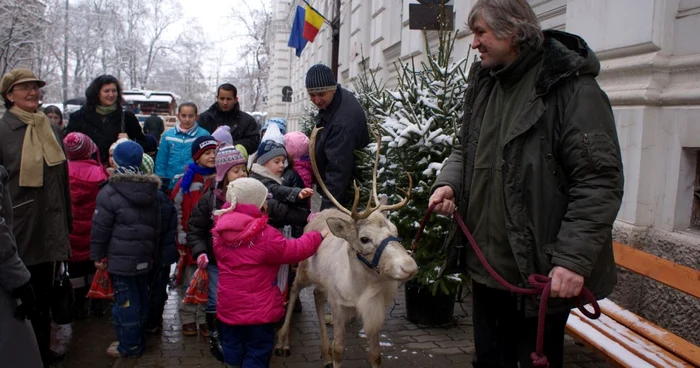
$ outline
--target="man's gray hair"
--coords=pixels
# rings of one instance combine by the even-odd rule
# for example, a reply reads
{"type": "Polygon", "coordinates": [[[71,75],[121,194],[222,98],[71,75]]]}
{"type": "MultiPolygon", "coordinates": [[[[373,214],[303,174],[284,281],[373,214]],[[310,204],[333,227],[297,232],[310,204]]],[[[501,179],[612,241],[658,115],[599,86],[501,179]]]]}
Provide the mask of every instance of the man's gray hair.
{"type": "Polygon", "coordinates": [[[527,46],[531,48],[538,48],[542,45],[544,37],[538,20],[533,10],[525,0],[478,0],[471,10],[468,17],[468,27],[473,30],[478,17],[481,17],[487,25],[491,28],[498,39],[503,39],[514,34],[513,43],[514,46],[527,46]]]}

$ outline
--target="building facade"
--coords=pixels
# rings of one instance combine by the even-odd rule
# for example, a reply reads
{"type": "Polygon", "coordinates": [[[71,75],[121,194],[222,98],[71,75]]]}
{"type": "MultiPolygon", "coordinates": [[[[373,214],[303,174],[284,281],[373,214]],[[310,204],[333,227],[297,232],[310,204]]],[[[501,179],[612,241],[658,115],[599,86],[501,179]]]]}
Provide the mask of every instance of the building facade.
{"type": "MultiPolygon", "coordinates": [[[[601,72],[598,81],[609,97],[613,106],[624,164],[625,192],[615,229],[615,239],[692,268],[700,269],[700,41],[700,0],[529,0],[544,29],[553,28],[577,34],[585,39],[601,60],[601,72]]],[[[422,32],[408,29],[408,6],[413,0],[343,0],[341,10],[339,83],[352,89],[351,80],[363,72],[362,55],[367,59],[367,63],[391,89],[396,85],[394,62],[424,55],[425,47],[422,32]]],[[[304,106],[308,100],[304,87],[305,72],[313,63],[331,64],[331,28],[326,23],[314,43],[309,43],[299,59],[287,44],[295,9],[300,0],[273,0],[277,23],[270,84],[269,115],[288,117],[291,130],[306,112],[304,106]],[[281,90],[284,85],[293,87],[292,102],[282,102],[281,90]]],[[[613,299],[634,311],[700,344],[700,319],[686,317],[700,310],[699,301],[653,282],[623,273],[613,299]]],[[[472,36],[466,25],[467,14],[475,0],[454,0],[456,27],[460,30],[455,48],[455,58],[466,57],[472,36]]],[[[310,0],[311,5],[332,20],[334,0],[310,0]]]]}

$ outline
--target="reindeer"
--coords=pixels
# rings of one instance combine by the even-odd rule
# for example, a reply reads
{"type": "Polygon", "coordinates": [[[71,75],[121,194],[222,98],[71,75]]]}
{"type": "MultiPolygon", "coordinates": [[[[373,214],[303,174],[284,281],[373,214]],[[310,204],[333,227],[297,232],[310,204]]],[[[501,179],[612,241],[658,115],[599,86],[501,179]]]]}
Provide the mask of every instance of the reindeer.
{"type": "Polygon", "coordinates": [[[352,210],[345,209],[329,192],[318,171],[315,158],[315,144],[317,133],[321,128],[315,128],[311,134],[309,151],[314,174],[322,190],[338,209],[327,209],[321,212],[306,226],[305,231],[329,229],[331,233],[325,239],[315,255],[300,264],[289,295],[289,303],[284,324],[278,332],[275,354],[279,356],[290,356],[289,331],[293,308],[302,289],[314,285],[314,300],[321,336],[321,352],[326,368],[342,368],[345,324],[348,319],[356,315],[360,317],[368,340],[371,367],[376,368],[381,366],[381,354],[379,340],[380,330],[384,323],[385,311],[394,298],[400,283],[412,278],[417,273],[417,264],[404,248],[397,237],[397,227],[386,218],[383,212],[399,209],[407,204],[412,189],[412,178],[408,175],[409,185],[406,195],[399,204],[387,205],[380,201],[377,192],[377,175],[381,137],[377,134],[377,149],[372,177],[372,187],[368,203],[364,211],[358,212],[360,192],[356,184],[352,210]],[[334,338],[331,350],[325,322],[325,303],[326,297],[331,307],[334,338]],[[372,199],[375,204],[370,206],[372,199]]]}

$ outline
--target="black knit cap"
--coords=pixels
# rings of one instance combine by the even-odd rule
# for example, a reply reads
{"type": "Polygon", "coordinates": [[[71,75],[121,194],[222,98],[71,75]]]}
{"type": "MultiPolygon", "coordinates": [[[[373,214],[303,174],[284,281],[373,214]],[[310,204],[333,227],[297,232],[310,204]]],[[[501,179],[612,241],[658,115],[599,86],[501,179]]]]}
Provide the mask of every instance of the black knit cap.
{"type": "Polygon", "coordinates": [[[206,151],[210,149],[217,149],[218,143],[214,137],[210,136],[201,136],[196,139],[192,144],[191,149],[192,159],[196,162],[199,157],[206,151]]]}
{"type": "Polygon", "coordinates": [[[322,64],[316,64],[309,69],[306,75],[306,86],[307,92],[312,93],[336,90],[337,84],[333,71],[327,66],[322,64]]]}

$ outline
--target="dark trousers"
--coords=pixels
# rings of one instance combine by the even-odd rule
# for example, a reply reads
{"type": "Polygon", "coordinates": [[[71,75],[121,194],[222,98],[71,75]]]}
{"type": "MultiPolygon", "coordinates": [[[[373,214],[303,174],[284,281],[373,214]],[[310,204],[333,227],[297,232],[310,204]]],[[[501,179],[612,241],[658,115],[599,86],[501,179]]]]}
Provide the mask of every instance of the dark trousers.
{"type": "Polygon", "coordinates": [[[47,262],[39,264],[26,266],[31,276],[30,280],[36,297],[36,307],[35,314],[32,318],[31,322],[42,359],[45,363],[49,355],[51,331],[51,316],[50,312],[51,300],[51,291],[53,283],[54,269],[54,262],[47,262]]]}
{"type": "Polygon", "coordinates": [[[224,362],[228,365],[241,366],[245,368],[265,368],[269,367],[274,345],[275,331],[273,324],[234,326],[221,323],[221,335],[223,347],[224,362]]]}
{"type": "Polygon", "coordinates": [[[161,327],[163,319],[163,314],[165,305],[168,298],[167,289],[169,281],[170,266],[164,267],[154,268],[151,275],[149,275],[150,283],[150,292],[149,303],[148,320],[146,328],[154,328],[161,327]]]}
{"type": "Polygon", "coordinates": [[[144,330],[148,316],[149,299],[148,284],[148,275],[130,276],[124,276],[110,275],[114,290],[114,301],[112,309],[112,316],[119,345],[118,350],[122,356],[140,356],[144,348],[144,330]]]}
{"type": "MultiPolygon", "coordinates": [[[[535,352],[537,336],[537,317],[526,318],[523,311],[518,308],[519,298],[507,291],[494,289],[472,281],[473,303],[473,319],[475,346],[475,354],[473,358],[473,367],[477,368],[492,367],[504,368],[513,367],[527,368],[532,367],[531,353],[535,352]]],[[[563,349],[565,326],[569,315],[569,311],[546,315],[545,323],[544,344],[544,354],[547,358],[551,368],[563,367],[563,349]]]]}
{"type": "MultiPolygon", "coordinates": [[[[69,275],[72,280],[77,279],[85,285],[76,287],[74,289],[75,298],[74,309],[74,316],[78,319],[84,319],[86,315],[87,294],[89,290],[96,271],[93,261],[87,260],[88,261],[69,262],[68,267],[69,275]]],[[[95,299],[91,299],[89,301],[91,313],[98,316],[103,314],[106,306],[105,300],[95,299]]]]}

